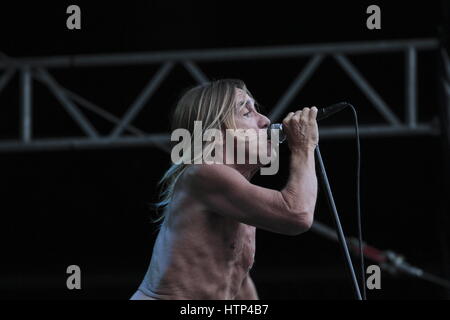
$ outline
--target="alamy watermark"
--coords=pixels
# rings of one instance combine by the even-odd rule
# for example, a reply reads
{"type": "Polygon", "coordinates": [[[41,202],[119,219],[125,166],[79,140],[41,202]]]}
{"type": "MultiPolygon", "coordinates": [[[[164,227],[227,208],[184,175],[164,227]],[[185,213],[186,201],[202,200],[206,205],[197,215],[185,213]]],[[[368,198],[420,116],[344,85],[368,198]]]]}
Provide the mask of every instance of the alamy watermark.
{"type": "Polygon", "coordinates": [[[379,6],[375,5],[371,5],[367,7],[366,13],[371,15],[367,18],[366,23],[366,25],[369,30],[372,30],[377,29],[377,30],[381,29],[381,10],[379,6]]]}
{"type": "Polygon", "coordinates": [[[69,290],[75,290],[73,289],[80,290],[81,288],[81,270],[79,266],[77,265],[71,265],[67,267],[66,272],[66,273],[70,275],[68,276],[66,281],[66,285],[69,290]]]}
{"type": "Polygon", "coordinates": [[[178,128],[171,133],[171,142],[179,142],[172,148],[171,155],[171,159],[173,163],[178,164],[259,164],[262,166],[260,170],[262,175],[273,175],[277,173],[279,168],[279,130],[271,130],[269,139],[267,129],[231,129],[221,130],[214,128],[209,128],[203,131],[202,121],[195,121],[193,135],[186,129],[178,128]]]}
{"type": "Polygon", "coordinates": [[[373,290],[375,289],[380,290],[381,288],[381,270],[379,266],[377,265],[369,265],[367,268],[366,272],[368,276],[366,281],[366,285],[369,290],[373,290]]]}
{"type": "Polygon", "coordinates": [[[66,27],[70,30],[80,30],[81,28],[81,10],[79,6],[77,5],[71,5],[67,7],[66,12],[66,13],[71,15],[66,19],[66,27]]]}

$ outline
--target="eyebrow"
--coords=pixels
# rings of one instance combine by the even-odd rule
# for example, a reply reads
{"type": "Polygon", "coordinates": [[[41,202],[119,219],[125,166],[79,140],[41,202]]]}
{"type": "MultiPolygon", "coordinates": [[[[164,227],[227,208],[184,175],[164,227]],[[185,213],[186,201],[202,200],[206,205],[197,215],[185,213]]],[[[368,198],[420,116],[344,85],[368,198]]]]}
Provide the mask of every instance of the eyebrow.
{"type": "Polygon", "coordinates": [[[239,105],[239,109],[240,109],[248,103],[251,103],[253,100],[254,104],[255,102],[254,100],[250,98],[251,99],[244,100],[240,102],[239,101],[238,107],[239,105]]]}

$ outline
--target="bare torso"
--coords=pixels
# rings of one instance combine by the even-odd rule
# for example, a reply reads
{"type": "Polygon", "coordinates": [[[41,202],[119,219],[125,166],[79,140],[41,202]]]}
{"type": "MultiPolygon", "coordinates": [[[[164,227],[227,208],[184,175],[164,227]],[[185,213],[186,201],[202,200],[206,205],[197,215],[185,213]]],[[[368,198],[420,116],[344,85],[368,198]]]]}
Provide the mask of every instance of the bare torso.
{"type": "Polygon", "coordinates": [[[156,239],[149,268],[142,284],[132,299],[234,299],[253,264],[255,251],[255,227],[245,224],[208,210],[186,190],[181,177],[177,184],[172,201],[166,209],[166,218],[156,239]]]}

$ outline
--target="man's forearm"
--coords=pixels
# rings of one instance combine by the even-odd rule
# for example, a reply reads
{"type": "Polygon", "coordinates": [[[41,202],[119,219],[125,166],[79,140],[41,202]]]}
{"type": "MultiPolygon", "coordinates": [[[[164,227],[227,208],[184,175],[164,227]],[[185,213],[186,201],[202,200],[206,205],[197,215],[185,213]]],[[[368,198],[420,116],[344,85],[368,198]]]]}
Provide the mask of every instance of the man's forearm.
{"type": "Polygon", "coordinates": [[[317,197],[317,178],[315,169],[314,148],[306,148],[308,149],[292,151],[290,159],[290,172],[287,184],[283,190],[281,191],[290,208],[297,211],[307,213],[313,215],[317,197]]]}

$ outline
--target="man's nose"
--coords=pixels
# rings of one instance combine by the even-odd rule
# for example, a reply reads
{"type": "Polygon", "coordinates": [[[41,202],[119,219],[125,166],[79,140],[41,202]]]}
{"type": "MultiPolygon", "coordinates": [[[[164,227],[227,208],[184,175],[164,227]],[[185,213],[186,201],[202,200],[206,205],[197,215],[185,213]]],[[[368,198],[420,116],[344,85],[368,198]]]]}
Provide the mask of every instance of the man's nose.
{"type": "Polygon", "coordinates": [[[261,128],[265,129],[269,127],[271,122],[266,116],[262,115],[261,116],[260,122],[259,124],[260,128],[261,128]]]}

